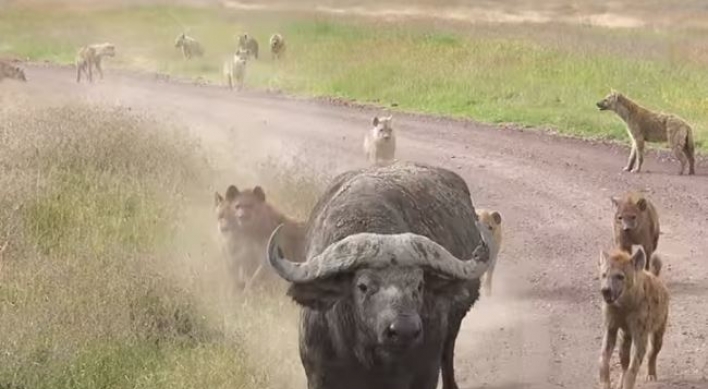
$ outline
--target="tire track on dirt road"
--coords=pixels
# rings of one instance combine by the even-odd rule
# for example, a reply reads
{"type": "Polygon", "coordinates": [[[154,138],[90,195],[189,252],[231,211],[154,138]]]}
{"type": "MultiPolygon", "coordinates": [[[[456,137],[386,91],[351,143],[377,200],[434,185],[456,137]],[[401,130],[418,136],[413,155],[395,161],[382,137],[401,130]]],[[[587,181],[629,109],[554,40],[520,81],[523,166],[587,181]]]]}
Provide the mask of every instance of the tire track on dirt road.
{"type": "MultiPolygon", "coordinates": [[[[495,274],[494,296],[483,298],[467,315],[458,342],[456,360],[458,380],[463,388],[596,388],[601,329],[600,300],[595,277],[599,249],[610,247],[612,210],[609,196],[630,189],[645,190],[659,209],[663,234],[658,249],[665,261],[664,277],[672,294],[668,331],[658,364],[659,381],[641,388],[708,388],[708,302],[708,273],[705,262],[708,249],[708,167],[704,160],[697,165],[697,177],[675,176],[676,162],[661,163],[652,152],[645,158],[646,173],[637,175],[620,172],[627,156],[625,148],[459,121],[415,115],[394,113],[394,125],[398,133],[398,158],[442,165],[460,173],[469,184],[475,206],[498,209],[502,213],[505,239],[495,274]]],[[[253,92],[234,93],[220,87],[155,82],[148,76],[109,71],[104,80],[93,85],[75,84],[72,69],[29,66],[29,82],[17,92],[54,100],[91,99],[137,107],[184,122],[205,141],[225,170],[237,168],[228,164],[233,155],[245,154],[255,163],[271,154],[286,158],[304,154],[310,168],[332,175],[366,164],[360,144],[373,116],[382,111],[369,108],[355,108],[253,92]]],[[[617,366],[612,379],[616,382],[617,366]]]]}

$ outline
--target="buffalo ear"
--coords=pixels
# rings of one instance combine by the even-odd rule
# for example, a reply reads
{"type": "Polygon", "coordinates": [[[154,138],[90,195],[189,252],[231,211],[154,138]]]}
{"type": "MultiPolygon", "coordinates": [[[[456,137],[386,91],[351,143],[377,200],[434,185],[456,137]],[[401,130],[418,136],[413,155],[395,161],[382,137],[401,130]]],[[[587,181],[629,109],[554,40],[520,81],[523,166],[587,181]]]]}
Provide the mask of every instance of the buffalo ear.
{"type": "MultiPolygon", "coordinates": [[[[426,294],[429,293],[439,297],[454,304],[459,303],[463,303],[468,300],[471,292],[468,288],[467,281],[440,277],[436,275],[426,273],[425,278],[425,288],[426,294]]],[[[478,290],[476,295],[479,295],[478,290]]]]}
{"type": "Polygon", "coordinates": [[[299,284],[291,284],[287,293],[296,303],[304,307],[319,311],[328,310],[337,302],[349,296],[351,291],[352,277],[350,276],[337,276],[329,279],[299,284]]]}

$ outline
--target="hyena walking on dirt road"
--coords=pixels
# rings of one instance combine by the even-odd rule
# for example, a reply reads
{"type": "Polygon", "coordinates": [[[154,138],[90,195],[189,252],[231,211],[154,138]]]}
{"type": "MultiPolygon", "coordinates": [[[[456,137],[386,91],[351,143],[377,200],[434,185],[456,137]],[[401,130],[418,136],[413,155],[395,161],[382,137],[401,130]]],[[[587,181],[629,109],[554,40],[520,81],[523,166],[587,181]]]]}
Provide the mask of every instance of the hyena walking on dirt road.
{"type": "Polygon", "coordinates": [[[380,118],[376,117],[372,120],[373,127],[366,133],[363,144],[363,149],[368,161],[374,165],[381,165],[393,162],[395,156],[396,142],[396,138],[394,130],[391,124],[392,120],[392,116],[380,118]]]}
{"type": "Polygon", "coordinates": [[[230,89],[233,89],[234,80],[235,80],[239,91],[242,90],[244,82],[248,55],[247,51],[243,49],[239,49],[235,55],[224,63],[223,70],[224,76],[230,89]]]}
{"type": "Polygon", "coordinates": [[[116,53],[115,46],[114,44],[106,42],[107,43],[92,44],[80,48],[76,56],[75,65],[77,69],[77,84],[81,79],[81,74],[84,73],[90,82],[93,82],[93,73],[92,68],[95,67],[98,72],[101,80],[103,78],[103,74],[101,66],[102,57],[114,57],[116,53]]]}
{"type": "MultiPolygon", "coordinates": [[[[612,196],[611,200],[615,208],[613,220],[614,244],[625,252],[630,253],[633,245],[637,244],[642,246],[647,256],[651,258],[658,246],[658,242],[660,234],[660,227],[658,213],[651,201],[642,194],[634,192],[628,192],[621,196],[612,196]]],[[[646,269],[649,270],[649,262],[647,262],[646,269]]]]}
{"type": "Polygon", "coordinates": [[[597,107],[601,110],[611,110],[623,119],[627,126],[627,130],[632,140],[632,147],[627,164],[624,170],[640,173],[643,163],[645,142],[668,142],[673,154],[680,162],[679,176],[683,174],[687,163],[689,167],[688,172],[689,176],[695,174],[695,147],[692,128],[685,120],[673,114],[659,113],[651,111],[639,105],[617,91],[613,91],[602,100],[596,103],[597,107]]]}
{"type": "Polygon", "coordinates": [[[478,209],[476,211],[478,219],[478,227],[483,238],[489,247],[490,255],[490,259],[487,271],[484,275],[482,284],[487,296],[491,296],[492,283],[492,279],[497,260],[498,255],[501,248],[502,240],[502,217],[498,211],[478,209]]]}
{"type": "Polygon", "coordinates": [[[599,371],[600,384],[603,389],[610,389],[610,361],[619,331],[620,335],[619,357],[622,369],[621,389],[634,389],[637,375],[647,350],[647,343],[651,344],[649,351],[647,381],[653,381],[657,379],[656,367],[657,357],[662,347],[668,316],[669,292],[659,277],[661,269],[661,261],[655,254],[652,259],[651,271],[645,270],[645,263],[648,259],[641,245],[636,245],[631,255],[621,249],[615,249],[609,253],[602,250],[599,263],[605,332],[602,343],[599,371]]]}
{"type": "Polygon", "coordinates": [[[6,78],[13,79],[24,82],[27,82],[26,77],[24,71],[20,68],[8,62],[0,61],[0,81],[6,78]]]}
{"type": "Polygon", "coordinates": [[[190,59],[195,56],[199,57],[203,56],[204,50],[202,46],[195,38],[188,36],[184,33],[183,33],[178,36],[175,42],[175,47],[181,49],[184,59],[190,59]]]}

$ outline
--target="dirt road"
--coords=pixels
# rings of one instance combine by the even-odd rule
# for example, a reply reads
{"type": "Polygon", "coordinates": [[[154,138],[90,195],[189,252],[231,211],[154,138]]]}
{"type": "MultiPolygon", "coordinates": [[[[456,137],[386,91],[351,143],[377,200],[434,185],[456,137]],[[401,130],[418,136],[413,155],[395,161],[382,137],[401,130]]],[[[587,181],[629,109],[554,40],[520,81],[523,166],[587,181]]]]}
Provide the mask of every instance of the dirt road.
{"type": "MultiPolygon", "coordinates": [[[[676,161],[661,163],[653,152],[645,160],[646,173],[637,175],[621,172],[628,150],[619,147],[600,145],[541,134],[428,117],[394,114],[394,122],[399,133],[399,158],[442,165],[460,173],[468,181],[475,206],[498,209],[503,217],[505,239],[495,277],[494,297],[482,299],[467,316],[457,345],[456,364],[461,387],[505,389],[595,388],[601,335],[600,300],[595,277],[599,250],[610,243],[612,208],[609,196],[630,189],[645,190],[659,209],[663,233],[658,248],[665,260],[664,275],[672,295],[669,327],[659,359],[659,382],[644,385],[645,364],[640,372],[641,388],[708,388],[708,257],[708,164],[701,162],[694,177],[676,176],[676,161]]],[[[382,111],[346,107],[250,92],[236,93],[220,87],[195,86],[154,81],[150,76],[136,76],[107,71],[105,80],[93,85],[75,83],[72,69],[28,67],[29,83],[22,85],[21,94],[65,100],[89,98],[148,109],[156,114],[173,115],[200,135],[222,162],[236,153],[248,153],[255,161],[268,154],[285,156],[297,153],[311,156],[311,164],[332,174],[365,164],[361,148],[363,132],[369,127],[373,116],[382,111]],[[237,139],[252,141],[248,145],[237,139]]],[[[613,367],[613,381],[617,381],[618,366],[613,367]]]]}

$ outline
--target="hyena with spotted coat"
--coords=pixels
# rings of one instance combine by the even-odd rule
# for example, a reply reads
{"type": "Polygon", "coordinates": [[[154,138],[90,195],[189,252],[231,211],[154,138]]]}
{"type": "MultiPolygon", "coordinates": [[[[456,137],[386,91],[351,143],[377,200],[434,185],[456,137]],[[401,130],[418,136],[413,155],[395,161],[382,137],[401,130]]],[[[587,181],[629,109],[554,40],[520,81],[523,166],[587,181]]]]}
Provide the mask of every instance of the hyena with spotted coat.
{"type": "Polygon", "coordinates": [[[8,62],[4,61],[0,61],[0,81],[6,78],[10,79],[14,79],[19,81],[26,82],[26,77],[24,71],[19,67],[8,62]]]}
{"type": "Polygon", "coordinates": [[[618,333],[620,334],[619,356],[622,369],[621,389],[634,389],[637,375],[650,342],[647,381],[653,381],[657,379],[656,367],[657,357],[662,347],[663,339],[667,324],[669,305],[669,293],[665,285],[659,278],[661,262],[657,255],[653,255],[651,271],[645,270],[646,255],[642,246],[636,244],[632,255],[620,249],[614,249],[609,253],[603,250],[600,256],[599,265],[603,306],[605,332],[602,343],[599,371],[600,382],[603,389],[610,389],[610,368],[609,361],[614,349],[618,333]]]}

